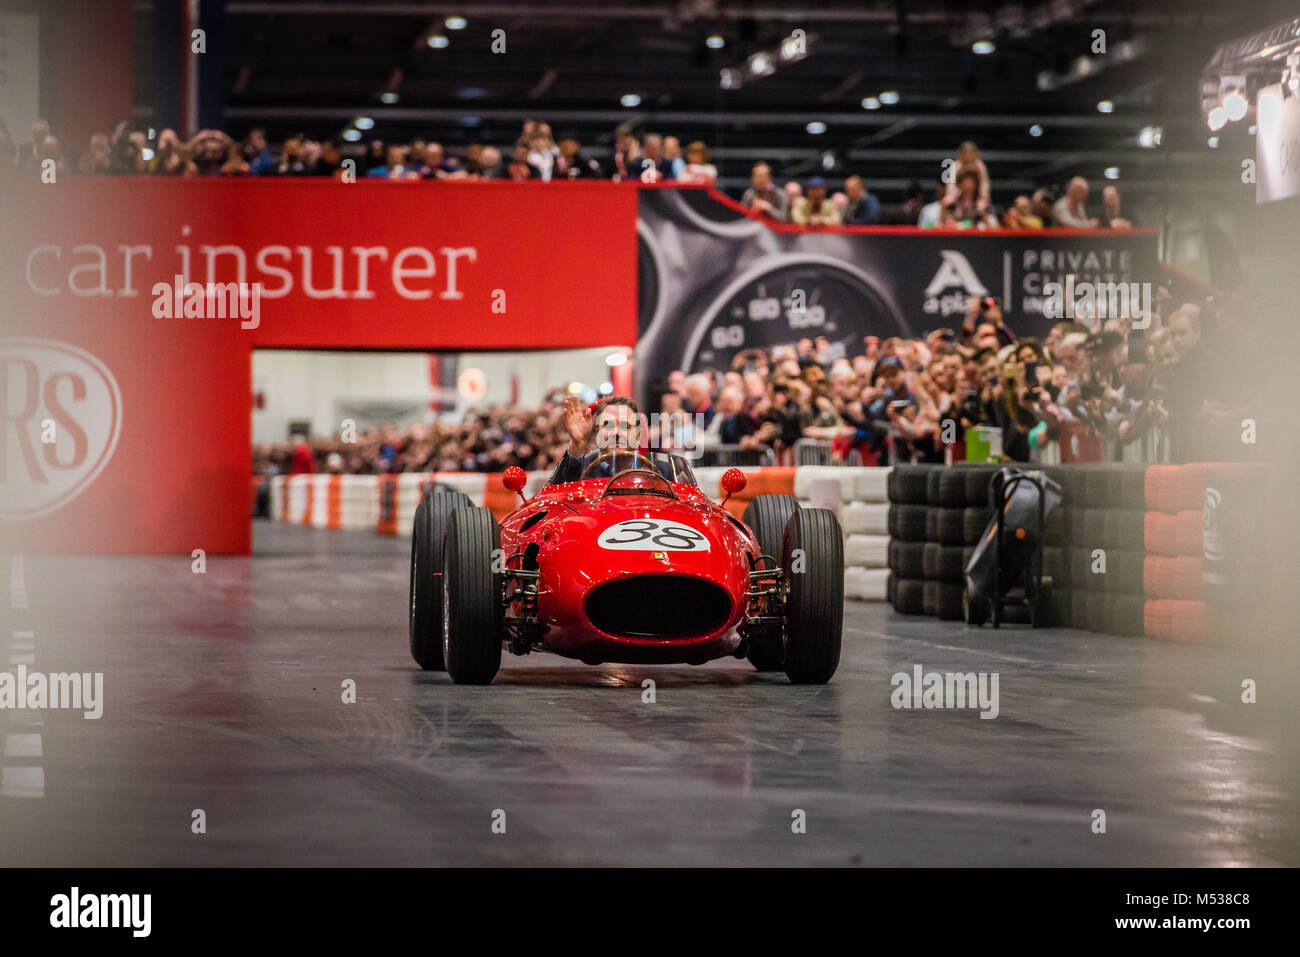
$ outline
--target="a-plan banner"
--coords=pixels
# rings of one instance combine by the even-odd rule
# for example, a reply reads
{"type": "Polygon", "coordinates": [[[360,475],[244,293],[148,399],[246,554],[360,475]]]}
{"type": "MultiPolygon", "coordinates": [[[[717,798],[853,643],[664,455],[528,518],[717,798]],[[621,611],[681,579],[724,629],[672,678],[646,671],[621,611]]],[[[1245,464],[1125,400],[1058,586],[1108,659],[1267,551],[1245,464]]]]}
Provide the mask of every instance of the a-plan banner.
{"type": "Polygon", "coordinates": [[[1052,284],[1073,289],[1158,281],[1157,230],[950,231],[863,227],[804,231],[749,219],[704,190],[643,189],[638,227],[640,272],[638,370],[646,396],[673,370],[729,369],[741,350],[796,344],[799,339],[825,335],[835,351],[851,356],[862,353],[864,336],[919,336],[934,328],[959,326],[972,296],[999,298],[1007,325],[1019,335],[1046,335],[1055,320],[1043,315],[1052,284]]]}
{"type": "Polygon", "coordinates": [[[191,180],[61,177],[47,184],[35,173],[0,178],[0,428],[0,527],[10,548],[75,552],[247,552],[249,545],[251,351],[259,347],[446,350],[560,348],[634,344],[636,332],[635,185],[610,183],[494,184],[313,180],[191,180]]]}

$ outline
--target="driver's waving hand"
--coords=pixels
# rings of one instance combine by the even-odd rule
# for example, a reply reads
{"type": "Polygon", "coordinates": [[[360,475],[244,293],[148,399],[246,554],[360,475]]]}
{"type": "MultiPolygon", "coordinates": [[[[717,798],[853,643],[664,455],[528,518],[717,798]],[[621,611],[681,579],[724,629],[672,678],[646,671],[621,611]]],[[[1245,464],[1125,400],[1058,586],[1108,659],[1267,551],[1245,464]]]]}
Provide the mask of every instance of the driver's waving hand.
{"type": "MultiPolygon", "coordinates": [[[[598,401],[593,409],[585,406],[577,396],[569,395],[565,399],[565,425],[570,438],[569,448],[557,466],[551,480],[552,485],[575,481],[583,477],[586,469],[606,454],[619,450],[635,453],[639,448],[641,436],[641,415],[636,403],[627,396],[611,396],[598,401]]],[[[612,477],[615,470],[614,455],[600,464],[585,478],[612,477]]]]}

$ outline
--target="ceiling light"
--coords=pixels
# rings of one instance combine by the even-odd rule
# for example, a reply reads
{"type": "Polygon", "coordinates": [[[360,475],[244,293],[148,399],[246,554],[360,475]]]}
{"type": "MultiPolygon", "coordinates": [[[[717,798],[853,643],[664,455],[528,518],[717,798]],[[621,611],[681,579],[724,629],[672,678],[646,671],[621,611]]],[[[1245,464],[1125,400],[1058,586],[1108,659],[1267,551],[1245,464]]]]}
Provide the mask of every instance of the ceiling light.
{"type": "Polygon", "coordinates": [[[725,38],[718,34],[713,34],[706,39],[705,43],[708,48],[715,50],[725,48],[725,38]]]}
{"type": "Polygon", "coordinates": [[[1218,147],[1219,143],[1219,137],[1215,136],[1212,136],[1207,139],[1207,146],[1213,149],[1218,147]]]}
{"type": "Polygon", "coordinates": [[[1162,142],[1163,132],[1161,127],[1148,126],[1142,128],[1138,135],[1138,142],[1141,147],[1150,149],[1160,146],[1162,142]]]}
{"type": "Polygon", "coordinates": [[[1217,131],[1225,125],[1228,119],[1228,115],[1226,109],[1222,106],[1215,106],[1209,113],[1207,118],[1208,126],[1211,131],[1217,131]]]}
{"type": "Polygon", "coordinates": [[[354,124],[357,129],[365,131],[372,129],[375,125],[373,118],[366,116],[360,116],[355,119],[354,124]]]}
{"type": "Polygon", "coordinates": [[[738,71],[731,69],[724,69],[720,71],[719,79],[720,87],[725,90],[736,89],[740,87],[741,83],[738,71]]]}
{"type": "Polygon", "coordinates": [[[1097,110],[1102,113],[1109,114],[1114,111],[1114,105],[1113,100],[1102,100],[1097,103],[1097,110]]]}
{"type": "Polygon", "coordinates": [[[806,131],[811,134],[818,135],[825,133],[827,129],[826,123],[819,121],[811,121],[806,126],[806,131]]]}
{"type": "Polygon", "coordinates": [[[348,142],[356,142],[362,139],[362,134],[357,129],[348,129],[343,132],[342,139],[348,142]]]}
{"type": "Polygon", "coordinates": [[[1117,180],[1120,175],[1120,171],[1118,167],[1111,166],[1113,167],[1107,167],[1104,171],[1104,178],[1111,180],[1117,180]]]}
{"type": "Polygon", "coordinates": [[[390,105],[397,103],[400,99],[399,93],[389,91],[382,94],[380,98],[382,103],[390,105]]]}
{"type": "Polygon", "coordinates": [[[467,21],[464,17],[458,16],[450,16],[445,19],[444,24],[447,29],[455,31],[464,29],[467,25],[467,21]]]}
{"type": "Polygon", "coordinates": [[[435,34],[428,37],[427,44],[430,48],[439,49],[445,48],[451,43],[445,35],[435,34]]]}
{"type": "Polygon", "coordinates": [[[806,54],[806,39],[802,31],[797,31],[782,40],[779,50],[780,58],[787,61],[802,59],[806,54]]]}
{"type": "Polygon", "coordinates": [[[625,93],[620,100],[621,105],[627,108],[633,108],[639,106],[642,101],[641,95],[634,93],[625,93]]]}
{"type": "Polygon", "coordinates": [[[1240,90],[1234,90],[1224,99],[1223,104],[1228,120],[1236,122],[1245,116],[1249,106],[1247,99],[1240,90]]]}
{"type": "Polygon", "coordinates": [[[1036,138],[1041,136],[1043,132],[1043,128],[1038,124],[1034,124],[1030,126],[1028,131],[1031,136],[1036,138]]]}
{"type": "Polygon", "coordinates": [[[881,101],[876,97],[873,96],[864,98],[861,102],[861,106],[865,109],[870,110],[877,110],[881,108],[881,101]]]}
{"type": "Polygon", "coordinates": [[[879,94],[879,99],[882,104],[887,105],[896,105],[900,100],[900,96],[898,92],[890,90],[891,91],[885,91],[879,94]]]}
{"type": "Polygon", "coordinates": [[[747,62],[750,70],[754,75],[759,76],[770,74],[775,69],[770,54],[764,52],[760,52],[751,56],[747,62]]]}
{"type": "Polygon", "coordinates": [[[996,46],[992,40],[984,39],[975,42],[972,46],[972,52],[978,55],[988,55],[996,51],[996,46]]]}
{"type": "Polygon", "coordinates": [[[628,362],[628,358],[626,354],[622,352],[615,352],[608,355],[605,360],[606,364],[612,367],[624,365],[628,362]]]}

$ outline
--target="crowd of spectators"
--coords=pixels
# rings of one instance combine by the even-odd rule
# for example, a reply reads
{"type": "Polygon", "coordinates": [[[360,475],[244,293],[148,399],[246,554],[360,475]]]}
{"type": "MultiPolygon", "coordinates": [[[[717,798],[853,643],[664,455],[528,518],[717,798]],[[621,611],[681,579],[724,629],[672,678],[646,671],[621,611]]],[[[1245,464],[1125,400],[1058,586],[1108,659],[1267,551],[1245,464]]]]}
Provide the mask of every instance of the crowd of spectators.
{"type": "Polygon", "coordinates": [[[699,413],[704,433],[683,438],[702,448],[771,449],[779,461],[788,461],[797,441],[811,439],[830,446],[832,461],[871,464],[945,461],[964,457],[970,430],[996,428],[1005,460],[1051,464],[1062,461],[1183,461],[1230,456],[1242,415],[1250,415],[1258,382],[1231,373],[1263,344],[1253,342],[1250,293],[1178,305],[1163,286],[1149,325],[1136,329],[1128,318],[1056,322],[1045,339],[1016,336],[1004,323],[997,299],[974,297],[959,329],[937,328],[920,339],[864,339],[862,353],[850,357],[824,338],[801,340],[796,346],[740,352],[728,370],[672,374],[658,390],[660,414],[699,413]]]}
{"type": "MultiPolygon", "coordinates": [[[[696,140],[683,145],[678,137],[620,127],[615,133],[612,153],[605,147],[599,160],[571,133],[554,134],[548,122],[527,119],[513,144],[497,146],[473,142],[458,151],[447,151],[441,143],[418,138],[408,143],[319,141],[302,134],[288,136],[277,147],[268,142],[264,128],[252,128],[240,141],[219,130],[202,130],[185,140],[172,129],[142,131],[122,121],[111,132],[95,133],[82,153],[68,152],[43,119],[33,123],[31,140],[18,145],[0,117],[0,170],[40,170],[52,163],[55,171],[93,175],[370,177],[400,180],[470,180],[553,181],[577,179],[604,179],[715,185],[719,177],[706,143],[696,140]]],[[[909,225],[922,227],[1036,229],[1052,226],[1124,229],[1134,225],[1122,212],[1118,187],[1106,185],[1098,215],[1088,212],[1089,184],[1083,177],[1073,177],[1057,197],[1048,186],[1017,196],[1001,210],[993,205],[992,179],[976,144],[967,140],[945,161],[931,197],[915,182],[901,204],[885,207],[860,175],[848,175],[833,193],[827,179],[818,175],[777,185],[769,163],[756,163],[740,203],[760,216],[797,225],[909,225]]]]}
{"type": "Polygon", "coordinates": [[[563,390],[554,389],[534,408],[520,408],[503,405],[486,406],[467,411],[459,422],[420,423],[404,430],[391,423],[346,437],[340,433],[330,437],[298,435],[283,443],[253,447],[253,473],[260,475],[316,473],[349,474],[375,474],[442,471],[447,472],[501,471],[514,464],[529,470],[548,470],[562,458],[569,441],[563,418],[563,390]]]}
{"type": "MultiPolygon", "coordinates": [[[[742,351],[729,369],[673,373],[652,388],[659,426],[648,429],[653,447],[708,455],[720,449],[771,452],[774,460],[793,464],[792,452],[801,439],[828,450],[830,462],[870,465],[960,459],[971,429],[998,429],[1004,460],[1050,464],[1061,461],[1183,462],[1229,456],[1237,423],[1251,413],[1257,381],[1235,374],[1262,345],[1254,340],[1250,292],[1178,306],[1163,287],[1149,327],[1134,329],[1129,319],[1057,322],[1045,339],[1018,337],[1005,326],[997,299],[974,298],[960,328],[938,328],[917,339],[866,337],[859,355],[842,355],[827,339],[803,339],[793,346],[742,351]]],[[[254,448],[256,474],[323,472],[358,474],[441,471],[499,471],[513,464],[529,470],[550,470],[562,457],[568,441],[563,419],[563,390],[553,389],[535,409],[494,406],[469,411],[458,423],[420,424],[403,431],[389,424],[357,436],[354,440],[299,436],[289,443],[254,448]]]]}

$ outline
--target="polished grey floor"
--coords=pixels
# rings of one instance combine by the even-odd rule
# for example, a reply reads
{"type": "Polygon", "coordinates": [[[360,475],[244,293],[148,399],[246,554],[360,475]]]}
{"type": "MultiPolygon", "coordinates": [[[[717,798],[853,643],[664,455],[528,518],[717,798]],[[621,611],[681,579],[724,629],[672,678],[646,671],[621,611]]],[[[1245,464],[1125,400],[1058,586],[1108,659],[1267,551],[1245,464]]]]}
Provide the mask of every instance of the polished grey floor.
{"type": "Polygon", "coordinates": [[[825,688],[795,687],[734,660],[701,667],[589,667],[542,655],[507,659],[493,686],[469,689],[415,669],[406,649],[407,541],[257,524],[252,559],[209,558],[205,574],[193,574],[190,557],[2,558],[11,582],[0,643],[7,669],[104,672],[105,712],[98,722],[71,712],[0,712],[6,788],[0,799],[0,865],[353,865],[527,864],[802,865],[1300,865],[1295,728],[1288,703],[1268,705],[1268,680],[1285,664],[1257,652],[1059,631],[967,630],[957,624],[897,616],[881,604],[849,603],[841,670],[825,688]],[[892,674],[926,670],[999,673],[1000,714],[982,721],[975,710],[895,710],[890,703],[892,674]],[[1260,679],[1261,704],[1240,703],[1240,682],[1260,679]],[[643,702],[645,678],[656,681],[654,703],[643,702]],[[355,681],[356,703],[342,701],[346,680],[355,681]],[[1105,834],[1092,829],[1097,809],[1105,811],[1105,834]],[[191,830],[201,808],[207,833],[191,830]]]}

